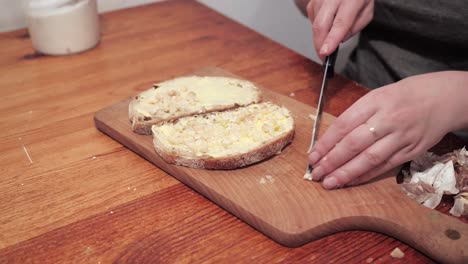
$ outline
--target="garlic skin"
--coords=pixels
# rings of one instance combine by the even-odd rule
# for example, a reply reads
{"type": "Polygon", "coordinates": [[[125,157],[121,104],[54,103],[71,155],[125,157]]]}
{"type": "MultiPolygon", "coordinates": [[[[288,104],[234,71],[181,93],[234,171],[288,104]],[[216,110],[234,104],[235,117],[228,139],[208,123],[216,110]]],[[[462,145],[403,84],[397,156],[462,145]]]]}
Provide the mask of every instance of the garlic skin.
{"type": "Polygon", "coordinates": [[[438,156],[429,152],[423,153],[422,155],[411,162],[409,171],[403,171],[404,177],[404,182],[400,185],[403,191],[411,198],[427,207],[433,209],[438,206],[442,199],[443,195],[456,195],[454,205],[449,212],[455,216],[468,215],[468,151],[464,148],[448,153],[442,156],[438,156]]]}

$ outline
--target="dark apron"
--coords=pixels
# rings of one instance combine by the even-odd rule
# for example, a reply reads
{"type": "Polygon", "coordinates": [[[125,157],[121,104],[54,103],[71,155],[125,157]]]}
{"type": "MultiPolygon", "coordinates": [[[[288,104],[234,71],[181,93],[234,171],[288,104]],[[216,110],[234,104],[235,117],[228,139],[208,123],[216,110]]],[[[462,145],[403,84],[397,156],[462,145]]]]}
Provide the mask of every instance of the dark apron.
{"type": "Polygon", "coordinates": [[[395,82],[409,76],[430,72],[450,70],[461,70],[468,71],[468,0],[423,1],[419,0],[375,0],[375,8],[374,19],[361,33],[357,48],[353,51],[344,72],[345,75],[369,88],[375,88],[395,82]]]}

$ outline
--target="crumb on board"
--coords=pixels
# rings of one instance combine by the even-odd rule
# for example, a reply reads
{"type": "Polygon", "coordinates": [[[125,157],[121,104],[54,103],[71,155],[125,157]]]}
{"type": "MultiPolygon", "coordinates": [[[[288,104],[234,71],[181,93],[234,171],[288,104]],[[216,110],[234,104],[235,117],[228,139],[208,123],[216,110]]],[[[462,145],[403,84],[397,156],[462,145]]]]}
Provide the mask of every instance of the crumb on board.
{"type": "Polygon", "coordinates": [[[92,156],[93,161],[95,158],[96,160],[96,156],[92,156]]]}
{"type": "Polygon", "coordinates": [[[113,214],[115,212],[111,211],[110,210],[110,214],[113,214]]]}
{"type": "Polygon", "coordinates": [[[303,178],[306,180],[312,181],[312,176],[311,172],[309,172],[307,171],[304,176],[303,178]]]}
{"type": "Polygon", "coordinates": [[[132,188],[128,187],[127,186],[127,190],[130,190],[132,188]]]}
{"type": "Polygon", "coordinates": [[[292,91],[289,95],[292,97],[296,96],[295,95],[294,91],[293,93],[292,91]]]}
{"type": "Polygon", "coordinates": [[[397,247],[390,253],[391,257],[400,259],[403,258],[405,254],[397,247]]]}
{"type": "Polygon", "coordinates": [[[371,257],[370,257],[366,259],[367,264],[368,263],[372,263],[373,262],[373,258],[371,257]]]}
{"type": "Polygon", "coordinates": [[[308,117],[313,120],[317,119],[316,118],[316,115],[310,114],[309,113],[308,117]]]}
{"type": "Polygon", "coordinates": [[[27,157],[31,164],[32,163],[33,163],[32,159],[29,153],[24,144],[22,144],[22,147],[27,157]]]}
{"type": "Polygon", "coordinates": [[[267,182],[272,183],[276,182],[275,181],[275,180],[272,175],[265,175],[265,177],[260,178],[259,183],[262,184],[266,184],[267,182]]]}
{"type": "Polygon", "coordinates": [[[133,191],[136,191],[137,188],[134,188],[133,191]]]}

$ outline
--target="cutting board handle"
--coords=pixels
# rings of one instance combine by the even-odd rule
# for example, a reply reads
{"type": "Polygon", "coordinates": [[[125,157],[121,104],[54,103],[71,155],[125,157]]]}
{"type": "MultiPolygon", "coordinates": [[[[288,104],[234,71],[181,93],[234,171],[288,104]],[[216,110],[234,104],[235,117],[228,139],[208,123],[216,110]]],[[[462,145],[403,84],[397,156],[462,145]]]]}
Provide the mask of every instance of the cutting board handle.
{"type": "Polygon", "coordinates": [[[385,212],[383,217],[375,223],[383,225],[374,229],[376,229],[393,236],[413,246],[429,256],[443,263],[468,263],[468,224],[464,223],[455,217],[446,215],[435,210],[432,210],[419,204],[407,197],[402,197],[402,206],[392,209],[393,213],[385,212]]]}

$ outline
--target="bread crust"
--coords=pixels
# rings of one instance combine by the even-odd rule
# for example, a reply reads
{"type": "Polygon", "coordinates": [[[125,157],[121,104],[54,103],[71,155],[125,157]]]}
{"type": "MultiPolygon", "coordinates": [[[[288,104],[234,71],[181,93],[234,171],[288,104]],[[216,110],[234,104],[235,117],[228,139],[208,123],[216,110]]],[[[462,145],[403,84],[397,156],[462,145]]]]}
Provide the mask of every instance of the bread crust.
{"type": "Polygon", "coordinates": [[[168,149],[155,137],[154,137],[153,141],[155,149],[159,156],[168,163],[183,166],[200,169],[225,170],[234,169],[246,166],[266,159],[276,154],[280,154],[283,148],[285,148],[294,139],[294,126],[293,128],[276,139],[272,141],[264,143],[263,145],[249,152],[236,155],[219,158],[215,158],[207,156],[202,156],[196,157],[187,153],[183,153],[168,149]]]}

